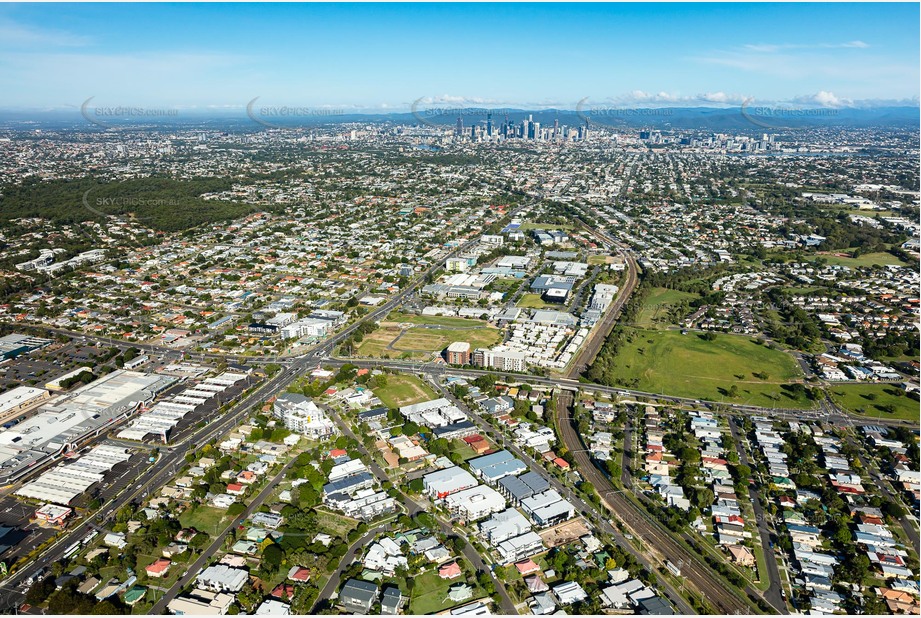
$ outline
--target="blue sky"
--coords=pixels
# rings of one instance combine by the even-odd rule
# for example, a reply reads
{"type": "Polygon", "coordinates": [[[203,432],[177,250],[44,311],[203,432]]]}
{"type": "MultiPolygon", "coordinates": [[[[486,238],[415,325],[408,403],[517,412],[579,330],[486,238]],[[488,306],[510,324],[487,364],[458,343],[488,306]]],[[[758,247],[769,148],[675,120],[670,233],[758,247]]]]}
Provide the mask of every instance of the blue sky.
{"type": "Polygon", "coordinates": [[[917,106],[919,87],[919,4],[469,4],[301,5],[279,4],[0,4],[0,108],[63,108],[80,104],[92,95],[96,106],[127,106],[240,109],[258,95],[260,104],[404,111],[419,98],[444,104],[572,108],[587,96],[592,104],[643,105],[736,105],[750,96],[756,104],[779,102],[830,106],[879,104],[907,100],[917,106]]]}

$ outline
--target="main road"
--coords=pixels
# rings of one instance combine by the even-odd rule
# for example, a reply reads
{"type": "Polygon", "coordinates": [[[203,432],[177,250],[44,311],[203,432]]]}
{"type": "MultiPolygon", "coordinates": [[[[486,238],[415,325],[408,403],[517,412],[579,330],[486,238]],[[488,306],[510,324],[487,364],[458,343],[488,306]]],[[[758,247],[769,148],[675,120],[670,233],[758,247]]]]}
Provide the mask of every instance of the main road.
{"type": "Polygon", "coordinates": [[[193,433],[182,442],[162,449],[159,460],[138,476],[134,484],[107,502],[92,516],[87,518],[65,533],[53,544],[34,559],[17,568],[15,572],[0,581],[0,609],[15,610],[25,601],[24,581],[32,574],[63,559],[68,547],[81,540],[96,526],[111,520],[119,509],[135,500],[152,494],[172,479],[188,451],[226,434],[248,414],[253,406],[282,391],[305,370],[318,363],[365,322],[380,319],[396,307],[430,275],[440,269],[443,260],[462,252],[476,243],[475,238],[454,249],[420,275],[408,286],[386,303],[361,317],[343,330],[320,344],[308,354],[296,358],[248,395],[218,420],[193,433]]]}

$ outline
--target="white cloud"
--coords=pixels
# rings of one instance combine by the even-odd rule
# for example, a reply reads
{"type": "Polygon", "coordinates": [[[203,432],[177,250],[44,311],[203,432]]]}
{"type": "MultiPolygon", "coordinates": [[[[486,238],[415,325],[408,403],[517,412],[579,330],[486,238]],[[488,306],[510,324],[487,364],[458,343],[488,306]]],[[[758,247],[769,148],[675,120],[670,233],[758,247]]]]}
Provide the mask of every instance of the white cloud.
{"type": "Polygon", "coordinates": [[[9,49],[41,48],[54,47],[81,47],[89,45],[93,40],[89,37],[52,29],[40,29],[6,20],[1,20],[0,25],[0,48],[9,49]]]}
{"type": "Polygon", "coordinates": [[[814,94],[794,97],[793,102],[801,104],[806,104],[817,105],[821,107],[831,107],[835,108],[839,107],[850,106],[853,102],[849,99],[844,99],[837,97],[834,93],[826,91],[820,91],[814,94]]]}
{"type": "Polygon", "coordinates": [[[761,53],[774,53],[779,51],[803,49],[843,49],[847,48],[858,49],[868,49],[870,45],[860,40],[849,41],[851,42],[837,43],[794,43],[772,44],[758,43],[760,44],[747,44],[743,46],[743,49],[754,52],[761,53]]]}

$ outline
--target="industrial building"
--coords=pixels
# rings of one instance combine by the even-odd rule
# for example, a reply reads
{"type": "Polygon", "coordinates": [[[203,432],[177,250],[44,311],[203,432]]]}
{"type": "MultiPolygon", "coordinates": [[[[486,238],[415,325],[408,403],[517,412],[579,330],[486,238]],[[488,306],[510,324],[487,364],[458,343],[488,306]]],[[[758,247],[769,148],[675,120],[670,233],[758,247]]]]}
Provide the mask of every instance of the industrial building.
{"type": "Polygon", "coordinates": [[[15,358],[18,356],[46,346],[53,342],[49,339],[14,333],[6,336],[0,337],[0,360],[7,360],[15,358]]]}
{"type": "Polygon", "coordinates": [[[45,389],[23,386],[19,386],[0,394],[0,423],[4,423],[11,419],[15,418],[20,414],[32,408],[38,404],[49,399],[51,394],[45,389]]]}
{"type": "Polygon", "coordinates": [[[118,464],[128,460],[131,456],[126,448],[108,445],[102,445],[96,447],[80,458],[47,471],[34,480],[25,484],[17,491],[16,495],[66,506],[98,482],[102,481],[107,473],[118,464]]]}
{"type": "Polygon", "coordinates": [[[39,407],[37,415],[0,433],[0,483],[8,484],[17,481],[34,466],[76,449],[90,439],[100,435],[131,415],[141,404],[151,402],[156,395],[177,380],[172,377],[116,370],[85,386],[79,388],[65,396],[58,397],[39,407]]]}
{"type": "Polygon", "coordinates": [[[166,444],[170,433],[187,415],[196,411],[210,399],[217,397],[220,404],[220,393],[247,378],[245,373],[224,372],[217,376],[208,378],[178,394],[156,403],[141,413],[124,429],[116,435],[121,439],[142,441],[149,436],[156,436],[166,444]]]}

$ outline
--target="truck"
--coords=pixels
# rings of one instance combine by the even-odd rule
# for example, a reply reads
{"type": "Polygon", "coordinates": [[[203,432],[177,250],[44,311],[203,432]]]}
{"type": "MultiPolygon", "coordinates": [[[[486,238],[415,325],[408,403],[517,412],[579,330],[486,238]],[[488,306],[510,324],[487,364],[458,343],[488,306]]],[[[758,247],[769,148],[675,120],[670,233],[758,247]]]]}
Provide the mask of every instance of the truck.
{"type": "Polygon", "coordinates": [[[45,574],[48,568],[44,567],[34,573],[25,580],[26,585],[30,586],[40,580],[45,574]]]}

